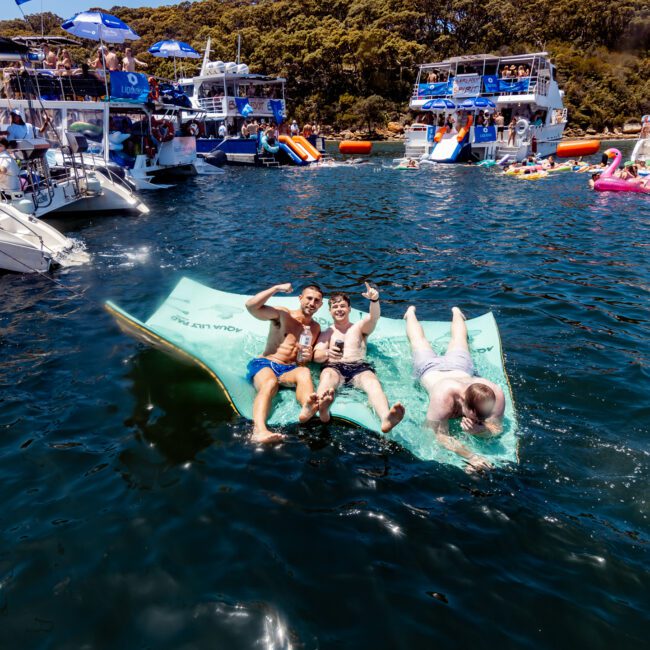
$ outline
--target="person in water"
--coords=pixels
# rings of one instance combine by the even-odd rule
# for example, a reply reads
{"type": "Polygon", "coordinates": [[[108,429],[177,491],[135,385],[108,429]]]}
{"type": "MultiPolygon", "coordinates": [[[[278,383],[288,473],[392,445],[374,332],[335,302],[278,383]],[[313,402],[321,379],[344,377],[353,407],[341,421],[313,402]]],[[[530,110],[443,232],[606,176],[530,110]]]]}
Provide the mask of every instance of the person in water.
{"type": "Polygon", "coordinates": [[[250,298],[245,304],[250,314],[260,320],[270,321],[268,338],[262,356],[252,359],[247,366],[247,379],[254,385],[257,392],[253,406],[253,419],[254,425],[252,438],[254,442],[268,443],[279,442],[285,437],[281,434],[272,432],[266,427],[272,400],[280,386],[295,386],[297,400],[302,407],[298,419],[302,424],[312,418],[318,410],[318,397],[314,390],[310,370],[306,365],[313,358],[313,345],[299,346],[300,335],[310,333],[312,343],[317,340],[320,333],[320,326],[312,318],[323,304],[323,293],[319,286],[312,283],[303,289],[299,298],[299,308],[294,310],[266,305],[267,300],[277,293],[291,293],[293,289],[291,283],[272,286],[250,298]]]}
{"type": "Polygon", "coordinates": [[[456,306],[452,310],[451,338],[445,356],[439,356],[434,352],[417,318],[415,307],[410,305],[404,316],[407,333],[413,356],[414,374],[429,394],[429,405],[427,413],[427,425],[432,428],[438,442],[451,451],[464,458],[467,463],[466,471],[473,472],[491,468],[489,460],[471,451],[461,442],[449,434],[449,419],[461,418],[461,430],[478,437],[489,437],[501,433],[503,416],[505,408],[505,397],[501,388],[492,382],[476,376],[468,345],[468,337],[464,314],[456,306]]]}
{"type": "Polygon", "coordinates": [[[327,422],[331,419],[329,409],[334,399],[336,389],[343,385],[351,386],[365,391],[374,410],[381,421],[381,431],[387,433],[403,419],[405,411],[404,406],[398,402],[389,408],[388,401],[373,366],[365,360],[368,336],[374,331],[381,314],[378,290],[366,283],[366,292],[361,295],[370,301],[369,315],[353,324],[350,320],[351,305],[349,296],[341,292],[332,293],[329,299],[330,313],[333,319],[333,325],[320,335],[314,351],[314,361],[324,364],[320,377],[318,389],[319,417],[322,422],[327,422]]]}

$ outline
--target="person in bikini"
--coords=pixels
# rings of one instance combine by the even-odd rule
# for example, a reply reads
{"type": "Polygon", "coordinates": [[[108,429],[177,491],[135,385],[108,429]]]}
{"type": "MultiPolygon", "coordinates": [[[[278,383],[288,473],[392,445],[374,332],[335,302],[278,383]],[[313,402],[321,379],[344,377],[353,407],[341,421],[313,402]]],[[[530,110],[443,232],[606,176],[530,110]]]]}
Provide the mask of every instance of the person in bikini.
{"type": "Polygon", "coordinates": [[[322,422],[327,422],[331,419],[329,409],[334,399],[336,389],[342,385],[352,386],[366,392],[371,405],[381,421],[381,431],[387,433],[403,419],[405,410],[402,404],[398,402],[390,407],[381,385],[371,364],[365,361],[367,338],[373,332],[380,317],[379,294],[377,290],[366,283],[366,292],[361,295],[370,301],[369,314],[358,322],[352,323],[349,318],[351,309],[349,296],[339,291],[330,295],[329,302],[330,312],[334,321],[333,325],[320,335],[314,351],[314,360],[319,363],[324,363],[319,382],[318,391],[319,416],[322,422]]]}
{"type": "Polygon", "coordinates": [[[501,433],[503,416],[505,408],[505,397],[501,388],[492,382],[476,376],[468,345],[468,337],[464,314],[456,306],[452,310],[451,338],[445,356],[439,356],[433,350],[417,318],[415,307],[410,305],[405,314],[406,328],[413,356],[414,374],[429,394],[429,404],[427,414],[427,425],[432,428],[438,442],[446,448],[462,457],[467,463],[467,473],[492,468],[487,459],[471,451],[457,439],[449,435],[449,419],[460,418],[462,431],[480,437],[490,437],[501,433]]]}
{"type": "Polygon", "coordinates": [[[297,400],[302,407],[298,418],[301,423],[308,421],[318,411],[318,397],[314,390],[310,371],[306,364],[313,358],[313,346],[299,346],[301,333],[309,331],[312,342],[317,341],[321,328],[312,318],[323,304],[323,292],[317,285],[311,284],[303,289],[299,298],[299,308],[294,310],[267,305],[267,300],[277,293],[291,293],[293,289],[291,283],[272,286],[250,298],[245,304],[250,314],[260,320],[270,321],[269,333],[263,355],[249,361],[247,368],[247,379],[254,385],[257,392],[253,406],[253,429],[252,442],[272,443],[284,440],[284,435],[270,431],[266,425],[272,400],[281,386],[295,386],[297,400]]]}

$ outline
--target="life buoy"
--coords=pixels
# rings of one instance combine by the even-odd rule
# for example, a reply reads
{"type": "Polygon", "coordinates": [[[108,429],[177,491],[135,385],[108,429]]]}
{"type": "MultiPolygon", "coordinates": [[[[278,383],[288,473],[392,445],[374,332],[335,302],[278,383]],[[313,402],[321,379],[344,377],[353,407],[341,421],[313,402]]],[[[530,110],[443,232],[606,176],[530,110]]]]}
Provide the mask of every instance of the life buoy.
{"type": "Polygon", "coordinates": [[[150,88],[150,92],[149,90],[148,97],[149,101],[153,102],[158,101],[159,97],[159,89],[157,81],[154,77],[148,77],[148,81],[150,88]]]}
{"type": "Polygon", "coordinates": [[[279,151],[279,145],[275,145],[275,138],[272,138],[272,142],[269,142],[269,137],[266,134],[262,135],[260,140],[263,150],[267,151],[267,152],[275,154],[279,151]]]}
{"type": "Polygon", "coordinates": [[[205,128],[203,123],[196,120],[192,120],[183,124],[183,130],[184,134],[190,136],[194,137],[205,136],[205,128]]]}
{"type": "Polygon", "coordinates": [[[172,140],[175,135],[175,129],[173,124],[169,119],[156,120],[152,119],[151,124],[151,133],[154,139],[160,142],[167,142],[172,140]]]}
{"type": "Polygon", "coordinates": [[[515,128],[516,133],[520,138],[526,135],[528,131],[530,125],[529,121],[524,118],[520,118],[517,122],[515,128]]]}

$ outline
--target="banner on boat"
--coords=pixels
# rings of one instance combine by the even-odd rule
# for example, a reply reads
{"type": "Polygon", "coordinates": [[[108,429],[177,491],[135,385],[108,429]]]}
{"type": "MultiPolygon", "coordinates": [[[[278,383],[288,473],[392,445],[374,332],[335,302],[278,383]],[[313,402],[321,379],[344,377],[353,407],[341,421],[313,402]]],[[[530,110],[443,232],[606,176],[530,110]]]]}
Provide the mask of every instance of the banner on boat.
{"type": "Polygon", "coordinates": [[[236,106],[238,111],[244,118],[248,118],[254,111],[247,97],[235,97],[236,106]]]}
{"type": "Polygon", "coordinates": [[[496,135],[497,135],[495,126],[476,126],[474,129],[474,143],[483,143],[496,141],[496,135]]]}
{"type": "Polygon", "coordinates": [[[457,97],[461,97],[474,96],[480,94],[481,90],[481,77],[478,75],[464,75],[462,76],[457,76],[453,82],[453,95],[457,97]]]}
{"type": "Polygon", "coordinates": [[[530,78],[528,77],[516,79],[502,79],[494,75],[483,76],[483,85],[485,93],[525,93],[529,91],[530,78]]]}
{"type": "Polygon", "coordinates": [[[142,103],[147,102],[150,89],[148,81],[147,75],[133,72],[110,72],[111,100],[122,101],[130,101],[142,103]]]}
{"type": "Polygon", "coordinates": [[[284,106],[283,100],[277,99],[270,99],[268,102],[271,111],[274,117],[276,124],[280,125],[284,120],[284,106]]]}
{"type": "Polygon", "coordinates": [[[453,94],[452,93],[453,85],[453,81],[451,78],[449,81],[433,83],[418,84],[418,97],[441,97],[453,94]]]}

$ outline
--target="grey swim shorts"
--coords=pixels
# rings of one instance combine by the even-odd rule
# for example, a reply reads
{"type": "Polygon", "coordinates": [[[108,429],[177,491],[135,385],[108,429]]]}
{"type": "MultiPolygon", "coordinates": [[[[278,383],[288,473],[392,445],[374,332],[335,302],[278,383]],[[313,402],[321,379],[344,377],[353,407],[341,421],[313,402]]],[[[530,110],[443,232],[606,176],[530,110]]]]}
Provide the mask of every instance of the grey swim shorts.
{"type": "Polygon", "coordinates": [[[475,373],[474,366],[470,355],[467,351],[461,350],[456,350],[448,351],[444,356],[440,356],[431,350],[420,350],[413,353],[413,365],[415,378],[420,379],[427,373],[431,371],[461,371],[466,373],[472,377],[475,373]]]}

